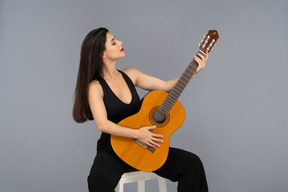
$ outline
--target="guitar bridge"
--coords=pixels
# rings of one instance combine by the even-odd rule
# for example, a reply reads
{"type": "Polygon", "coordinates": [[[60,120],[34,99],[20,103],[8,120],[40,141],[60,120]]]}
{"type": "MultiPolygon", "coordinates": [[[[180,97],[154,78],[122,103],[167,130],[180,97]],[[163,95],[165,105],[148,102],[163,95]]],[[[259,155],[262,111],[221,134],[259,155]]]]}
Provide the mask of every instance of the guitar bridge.
{"type": "Polygon", "coordinates": [[[137,143],[149,151],[153,153],[154,153],[155,149],[155,148],[149,146],[143,143],[136,139],[134,139],[137,143]]]}

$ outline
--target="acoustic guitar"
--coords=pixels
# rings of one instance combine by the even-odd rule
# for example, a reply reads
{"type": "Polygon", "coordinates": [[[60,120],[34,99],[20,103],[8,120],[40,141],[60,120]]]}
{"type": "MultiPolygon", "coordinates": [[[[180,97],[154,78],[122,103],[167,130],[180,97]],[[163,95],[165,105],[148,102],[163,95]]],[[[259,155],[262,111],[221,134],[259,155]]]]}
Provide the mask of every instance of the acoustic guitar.
{"type": "MultiPolygon", "coordinates": [[[[160,168],[165,162],[168,155],[170,138],[171,134],[183,124],[185,117],[185,111],[182,105],[178,100],[179,97],[188,83],[190,81],[198,66],[197,62],[193,59],[170,92],[168,93],[158,90],[149,92],[144,98],[139,112],[119,122],[119,125],[135,129],[150,125],[156,125],[155,129],[151,130],[151,132],[163,135],[163,142],[160,147],[154,148],[148,146],[138,140],[130,138],[111,135],[111,144],[116,154],[125,162],[136,169],[148,172],[154,171],[160,168]]],[[[215,30],[209,30],[207,34],[203,38],[199,45],[199,53],[206,56],[206,51],[210,52],[219,38],[218,32],[215,30]]]]}

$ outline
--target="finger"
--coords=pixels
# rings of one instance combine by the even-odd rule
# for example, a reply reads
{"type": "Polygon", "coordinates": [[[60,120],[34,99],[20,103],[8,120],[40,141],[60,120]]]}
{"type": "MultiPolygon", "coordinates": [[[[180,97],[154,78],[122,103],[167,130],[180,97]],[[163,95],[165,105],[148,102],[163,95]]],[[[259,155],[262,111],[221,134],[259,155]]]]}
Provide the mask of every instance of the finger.
{"type": "Polygon", "coordinates": [[[209,56],[208,55],[208,51],[206,51],[206,60],[207,60],[209,56]]]}
{"type": "Polygon", "coordinates": [[[202,54],[198,53],[197,54],[200,58],[202,60],[205,58],[202,54]]]}
{"type": "Polygon", "coordinates": [[[200,64],[202,60],[196,56],[194,56],[194,60],[199,64],[200,64]]]}
{"type": "Polygon", "coordinates": [[[155,148],[155,146],[149,143],[149,142],[144,144],[146,144],[146,145],[150,147],[155,148]]]}
{"type": "Polygon", "coordinates": [[[154,129],[157,127],[154,125],[150,126],[145,127],[149,130],[154,129]]]}
{"type": "Polygon", "coordinates": [[[157,146],[155,147],[160,147],[160,144],[157,143],[153,141],[150,141],[149,144],[150,144],[154,147],[157,146]]]}
{"type": "Polygon", "coordinates": [[[147,146],[155,148],[157,145],[160,146],[160,145],[156,143],[152,141],[148,141],[144,143],[147,145],[147,146]]]}
{"type": "Polygon", "coordinates": [[[203,59],[201,59],[197,57],[195,59],[199,65],[204,66],[206,62],[207,58],[206,60],[206,57],[203,56],[202,55],[203,59]]]}
{"type": "Polygon", "coordinates": [[[154,134],[151,136],[158,138],[163,138],[165,136],[158,134],[154,134]]]}
{"type": "Polygon", "coordinates": [[[155,138],[153,138],[154,141],[160,143],[158,142],[163,143],[164,141],[163,140],[155,138]]]}
{"type": "Polygon", "coordinates": [[[199,59],[203,60],[207,57],[199,53],[197,53],[198,58],[201,58],[199,59]]]}

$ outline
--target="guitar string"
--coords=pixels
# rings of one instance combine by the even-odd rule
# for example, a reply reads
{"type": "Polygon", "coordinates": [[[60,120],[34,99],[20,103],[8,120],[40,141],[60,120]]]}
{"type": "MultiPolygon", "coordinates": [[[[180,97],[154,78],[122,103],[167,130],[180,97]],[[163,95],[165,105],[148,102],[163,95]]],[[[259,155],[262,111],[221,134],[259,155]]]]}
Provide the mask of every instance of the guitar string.
{"type": "MultiPolygon", "coordinates": [[[[163,111],[167,115],[180,95],[191,79],[191,78],[196,71],[197,67],[195,67],[195,65],[194,60],[192,60],[176,84],[171,91],[162,104],[159,109],[163,111]],[[163,109],[164,107],[164,111],[163,109]]],[[[156,113],[156,118],[160,118],[160,113],[158,116],[156,113]]]]}
{"type": "MultiPolygon", "coordinates": [[[[190,81],[192,77],[195,73],[197,69],[198,65],[194,59],[193,59],[183,73],[179,79],[176,83],[176,84],[172,89],[171,91],[165,99],[164,101],[159,108],[159,113],[154,114],[154,118],[157,120],[159,120],[163,115],[167,116],[167,115],[170,111],[175,103],[178,99],[180,95],[183,91],[187,85],[190,81]]],[[[198,53],[202,54],[204,54],[199,52],[202,50],[199,50],[198,53]]]]}
{"type": "Polygon", "coordinates": [[[175,102],[176,101],[183,90],[183,89],[185,86],[186,82],[185,81],[183,86],[181,83],[182,83],[182,78],[179,82],[169,94],[167,97],[166,101],[164,101],[163,106],[165,107],[166,111],[166,112],[170,112],[169,111],[175,102]],[[180,86],[182,87],[179,87],[180,86]]]}

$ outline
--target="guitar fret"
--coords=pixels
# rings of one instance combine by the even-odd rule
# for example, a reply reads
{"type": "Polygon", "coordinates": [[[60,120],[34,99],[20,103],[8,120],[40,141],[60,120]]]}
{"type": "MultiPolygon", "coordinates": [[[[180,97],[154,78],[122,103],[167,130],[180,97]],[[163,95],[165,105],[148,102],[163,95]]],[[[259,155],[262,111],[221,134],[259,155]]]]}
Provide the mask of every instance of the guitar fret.
{"type": "MultiPolygon", "coordinates": [[[[171,109],[169,106],[164,106],[164,110],[162,110],[166,113],[164,114],[168,114],[171,109]]],[[[162,109],[163,109],[163,108],[162,107],[162,109]]]]}
{"type": "Polygon", "coordinates": [[[173,95],[170,95],[170,96],[167,101],[167,106],[168,104],[169,108],[172,108],[172,105],[175,103],[173,102],[175,99],[173,95]]]}
{"type": "Polygon", "coordinates": [[[180,93],[184,90],[177,87],[175,87],[175,91],[176,89],[177,93],[181,94],[180,93]]]}
{"type": "Polygon", "coordinates": [[[178,88],[179,87],[175,87],[173,90],[176,92],[177,96],[177,97],[181,94],[183,90],[178,88]]]}
{"type": "Polygon", "coordinates": [[[179,85],[183,88],[185,88],[189,81],[186,80],[185,82],[185,79],[181,78],[179,82],[179,85]]]}
{"type": "Polygon", "coordinates": [[[167,115],[172,108],[175,103],[178,99],[180,95],[191,79],[198,66],[195,65],[193,61],[195,60],[193,60],[188,66],[182,75],[179,79],[176,84],[170,92],[160,107],[167,115]]]}
{"type": "Polygon", "coordinates": [[[190,70],[188,67],[187,71],[186,69],[184,73],[188,75],[188,77],[192,77],[192,76],[195,72],[197,68],[195,68],[191,66],[190,70]]]}
{"type": "Polygon", "coordinates": [[[194,72],[197,70],[198,66],[197,62],[194,60],[190,63],[190,67],[194,69],[189,69],[194,72]]]}
{"type": "Polygon", "coordinates": [[[168,106],[169,112],[178,98],[179,97],[177,93],[176,96],[174,92],[170,92],[170,93],[167,97],[164,103],[167,105],[168,105],[168,106]]]}
{"type": "Polygon", "coordinates": [[[184,87],[187,85],[188,81],[186,83],[185,79],[181,78],[179,83],[180,83],[181,86],[184,87]]]}
{"type": "Polygon", "coordinates": [[[163,103],[160,108],[165,112],[169,109],[169,107],[168,109],[166,103],[163,103]]]}
{"type": "Polygon", "coordinates": [[[187,69],[188,69],[186,72],[189,70],[189,72],[194,71],[195,71],[195,67],[194,67],[190,64],[187,69]]]}
{"type": "Polygon", "coordinates": [[[191,78],[194,73],[193,71],[189,70],[190,71],[186,70],[184,73],[185,75],[186,73],[188,77],[191,78]]]}
{"type": "MultiPolygon", "coordinates": [[[[188,82],[190,79],[189,75],[187,78],[184,74],[182,80],[186,80],[188,82]]],[[[185,83],[186,83],[186,82],[185,81],[185,83]]]]}
{"type": "Polygon", "coordinates": [[[168,110],[168,112],[170,108],[169,103],[166,102],[165,105],[166,110],[168,110]]]}
{"type": "Polygon", "coordinates": [[[171,91],[171,97],[175,100],[178,98],[177,93],[176,95],[174,90],[172,93],[171,91]]]}
{"type": "Polygon", "coordinates": [[[173,99],[173,97],[170,93],[168,98],[167,96],[167,98],[166,102],[169,108],[171,108],[171,104],[173,99]]]}
{"type": "Polygon", "coordinates": [[[176,85],[176,86],[180,86],[184,89],[187,83],[186,83],[183,81],[181,80],[183,79],[179,79],[179,81],[176,85]],[[180,84],[183,83],[184,83],[184,85],[180,84]]]}
{"type": "Polygon", "coordinates": [[[168,108],[166,103],[163,103],[160,107],[161,110],[166,114],[168,114],[170,110],[169,111],[169,106],[168,108]]]}

